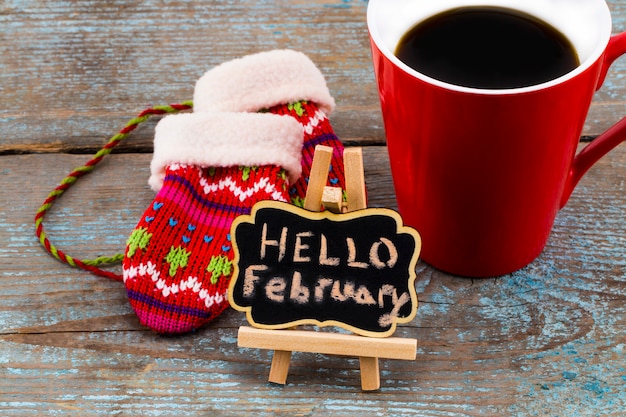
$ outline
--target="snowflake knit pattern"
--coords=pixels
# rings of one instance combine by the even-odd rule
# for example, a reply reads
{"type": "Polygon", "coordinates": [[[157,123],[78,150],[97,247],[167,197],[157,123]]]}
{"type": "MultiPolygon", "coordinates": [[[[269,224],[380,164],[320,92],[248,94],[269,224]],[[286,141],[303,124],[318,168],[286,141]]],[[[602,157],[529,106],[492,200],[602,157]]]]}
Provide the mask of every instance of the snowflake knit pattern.
{"type": "Polygon", "coordinates": [[[249,214],[252,205],[261,200],[271,200],[288,201],[286,174],[283,169],[273,166],[251,167],[202,168],[173,164],[166,168],[163,185],[152,204],[148,208],[128,240],[123,276],[129,300],[141,323],[160,333],[183,333],[197,328],[218,315],[228,306],[226,293],[232,272],[233,251],[230,240],[230,227],[234,218],[242,214],[249,214]]]}
{"type": "Polygon", "coordinates": [[[142,324],[162,334],[177,334],[194,330],[219,316],[228,306],[227,290],[233,270],[234,251],[231,245],[229,233],[233,221],[237,216],[250,213],[253,205],[262,200],[289,201],[288,185],[297,181],[301,173],[302,126],[290,117],[269,114],[208,112],[172,115],[164,118],[155,127],[154,152],[150,167],[151,174],[148,182],[157,195],[145,211],[128,240],[123,263],[123,278],[129,301],[142,324]]]}

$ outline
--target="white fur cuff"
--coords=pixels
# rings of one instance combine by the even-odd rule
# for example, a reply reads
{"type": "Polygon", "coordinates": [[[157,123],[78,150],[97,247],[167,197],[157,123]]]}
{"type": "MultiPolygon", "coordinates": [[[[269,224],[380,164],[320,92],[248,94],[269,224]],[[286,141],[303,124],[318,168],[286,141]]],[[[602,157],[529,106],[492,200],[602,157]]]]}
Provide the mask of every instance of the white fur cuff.
{"type": "Polygon", "coordinates": [[[173,164],[182,164],[203,167],[254,166],[270,165],[279,166],[286,169],[290,185],[294,183],[301,175],[301,157],[303,138],[303,128],[296,120],[289,116],[282,116],[265,113],[216,113],[189,113],[167,116],[158,123],[155,130],[154,153],[151,165],[151,175],[149,183],[153,190],[157,191],[162,187],[166,166],[173,164]]]}
{"type": "Polygon", "coordinates": [[[303,53],[291,50],[275,50],[267,52],[263,52],[226,62],[206,72],[196,83],[193,100],[195,112],[218,111],[252,112],[282,104],[290,104],[302,100],[311,101],[317,104],[328,117],[336,105],[330,93],[323,75],[311,60],[303,53]]]}

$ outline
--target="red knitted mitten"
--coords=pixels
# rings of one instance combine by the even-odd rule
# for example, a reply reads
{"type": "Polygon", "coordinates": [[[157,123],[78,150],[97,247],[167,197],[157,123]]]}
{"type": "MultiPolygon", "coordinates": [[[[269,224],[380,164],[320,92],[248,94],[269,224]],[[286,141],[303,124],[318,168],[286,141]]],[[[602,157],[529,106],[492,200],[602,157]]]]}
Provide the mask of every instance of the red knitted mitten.
{"type": "Polygon", "coordinates": [[[156,128],[150,183],[157,194],[129,238],[123,263],[124,281],[130,303],[142,323],[160,333],[172,334],[190,331],[217,317],[228,305],[226,292],[232,272],[233,252],[230,241],[230,226],[237,215],[249,213],[256,202],[263,200],[288,201],[288,184],[297,180],[301,169],[302,127],[290,118],[270,114],[238,113],[196,113],[169,116],[162,119],[156,128]]]}
{"type": "Polygon", "coordinates": [[[289,115],[296,119],[304,128],[304,143],[302,151],[302,176],[290,190],[292,202],[301,206],[305,197],[315,146],[319,144],[334,148],[328,180],[328,185],[340,187],[345,190],[345,178],[343,164],[343,145],[334,133],[328,118],[335,105],[322,74],[312,61],[304,54],[290,50],[275,50],[251,55],[224,63],[208,71],[197,81],[194,93],[194,112],[221,111],[251,112],[266,111],[276,114],[289,115]]]}

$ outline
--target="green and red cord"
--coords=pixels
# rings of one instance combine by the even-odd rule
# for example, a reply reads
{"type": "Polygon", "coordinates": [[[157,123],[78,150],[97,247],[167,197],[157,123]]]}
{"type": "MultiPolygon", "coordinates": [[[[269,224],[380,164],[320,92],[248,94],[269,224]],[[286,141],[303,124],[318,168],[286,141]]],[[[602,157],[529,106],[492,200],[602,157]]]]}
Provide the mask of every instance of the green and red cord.
{"type": "Polygon", "coordinates": [[[100,266],[118,264],[122,262],[124,254],[120,253],[110,256],[105,256],[92,259],[78,259],[66,254],[50,242],[44,229],[43,222],[46,215],[55,202],[80,178],[94,170],[104,157],[111,153],[113,149],[141,124],[153,116],[176,113],[187,110],[192,109],[193,105],[191,101],[186,101],[182,103],[150,107],[144,110],[136,117],[132,119],[115,135],[85,164],[76,168],[62,180],[60,184],[48,195],[42,206],[38,209],[35,217],[36,235],[44,248],[56,259],[71,266],[85,270],[96,275],[119,281],[123,279],[121,274],[102,269],[100,266]]]}

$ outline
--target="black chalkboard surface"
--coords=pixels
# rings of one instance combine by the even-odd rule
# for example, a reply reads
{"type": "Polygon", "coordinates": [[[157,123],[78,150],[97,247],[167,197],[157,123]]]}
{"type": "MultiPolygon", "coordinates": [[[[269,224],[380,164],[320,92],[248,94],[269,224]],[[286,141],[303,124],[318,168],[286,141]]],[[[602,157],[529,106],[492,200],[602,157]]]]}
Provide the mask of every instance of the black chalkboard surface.
{"type": "Polygon", "coordinates": [[[417,312],[417,298],[414,286],[416,265],[421,246],[420,236],[414,229],[404,226],[398,213],[389,209],[371,208],[338,215],[328,212],[311,212],[285,203],[266,201],[254,206],[251,215],[237,217],[230,232],[235,252],[233,276],[229,288],[229,301],[235,309],[246,312],[248,320],[252,326],[268,329],[286,328],[302,324],[314,324],[320,326],[335,325],[365,336],[384,337],[393,334],[396,324],[411,321],[417,312]]]}

